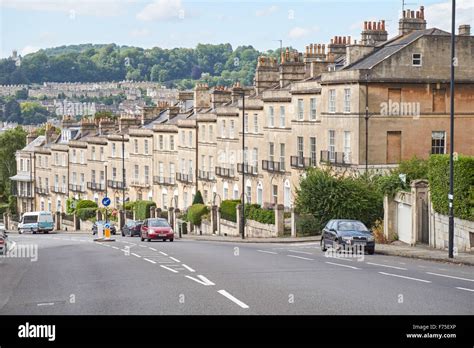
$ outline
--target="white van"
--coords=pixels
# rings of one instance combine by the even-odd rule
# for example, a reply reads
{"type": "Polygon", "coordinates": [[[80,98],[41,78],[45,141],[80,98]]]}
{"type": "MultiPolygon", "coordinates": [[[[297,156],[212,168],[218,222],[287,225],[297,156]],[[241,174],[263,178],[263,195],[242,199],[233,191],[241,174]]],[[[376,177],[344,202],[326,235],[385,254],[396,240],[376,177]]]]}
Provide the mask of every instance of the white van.
{"type": "Polygon", "coordinates": [[[24,213],[18,226],[18,230],[20,234],[29,231],[34,234],[38,232],[42,232],[47,233],[53,230],[54,226],[53,217],[51,213],[44,211],[38,212],[32,212],[24,213]]]}

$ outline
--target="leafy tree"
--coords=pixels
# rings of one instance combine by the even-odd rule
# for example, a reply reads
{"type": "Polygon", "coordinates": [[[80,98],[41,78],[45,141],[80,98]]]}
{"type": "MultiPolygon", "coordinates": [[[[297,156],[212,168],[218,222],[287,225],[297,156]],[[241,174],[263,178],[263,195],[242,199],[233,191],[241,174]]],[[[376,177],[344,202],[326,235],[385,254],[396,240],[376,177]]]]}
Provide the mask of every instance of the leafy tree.
{"type": "Polygon", "coordinates": [[[203,198],[201,192],[198,190],[194,197],[192,204],[192,205],[199,204],[204,204],[203,198]]]}
{"type": "Polygon", "coordinates": [[[50,114],[43,106],[36,102],[24,102],[20,104],[21,108],[22,124],[38,124],[46,122],[47,118],[50,114]]]}
{"type": "Polygon", "coordinates": [[[16,174],[16,162],[15,155],[16,151],[25,147],[26,143],[26,131],[22,127],[18,126],[18,127],[6,131],[0,134],[0,196],[7,197],[11,191],[11,186],[10,177],[16,174]]]}

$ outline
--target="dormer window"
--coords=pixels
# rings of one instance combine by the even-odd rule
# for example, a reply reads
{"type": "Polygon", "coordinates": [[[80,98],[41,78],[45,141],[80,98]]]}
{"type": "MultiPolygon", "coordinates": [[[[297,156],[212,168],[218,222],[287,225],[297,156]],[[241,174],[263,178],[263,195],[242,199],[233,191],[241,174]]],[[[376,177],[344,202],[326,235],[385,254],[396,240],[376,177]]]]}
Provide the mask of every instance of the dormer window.
{"type": "Polygon", "coordinates": [[[422,66],[422,54],[418,53],[414,53],[412,56],[412,65],[415,66],[422,66]]]}

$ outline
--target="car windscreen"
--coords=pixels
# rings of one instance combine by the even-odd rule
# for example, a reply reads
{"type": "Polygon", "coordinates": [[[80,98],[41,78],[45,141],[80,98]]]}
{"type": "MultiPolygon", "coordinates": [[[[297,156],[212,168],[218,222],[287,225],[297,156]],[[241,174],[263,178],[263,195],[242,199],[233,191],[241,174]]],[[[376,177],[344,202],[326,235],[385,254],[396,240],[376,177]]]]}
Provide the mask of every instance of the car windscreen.
{"type": "Polygon", "coordinates": [[[148,226],[153,227],[169,227],[169,224],[164,220],[149,220],[148,225],[148,226]]]}
{"type": "Polygon", "coordinates": [[[356,231],[367,232],[368,230],[364,224],[360,222],[356,221],[344,221],[338,223],[338,230],[341,231],[356,231]]]}
{"type": "Polygon", "coordinates": [[[36,215],[28,215],[23,217],[23,223],[27,224],[32,223],[36,223],[38,218],[36,215]]]}

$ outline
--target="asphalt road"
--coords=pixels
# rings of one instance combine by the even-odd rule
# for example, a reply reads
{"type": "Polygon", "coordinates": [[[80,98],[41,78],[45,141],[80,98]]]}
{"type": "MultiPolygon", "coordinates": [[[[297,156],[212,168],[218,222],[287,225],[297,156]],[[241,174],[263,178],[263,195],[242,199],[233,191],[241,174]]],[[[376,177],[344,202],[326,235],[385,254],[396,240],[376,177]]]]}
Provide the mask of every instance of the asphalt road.
{"type": "Polygon", "coordinates": [[[379,255],[365,255],[363,259],[326,257],[317,243],[283,244],[257,244],[176,240],[172,242],[140,242],[139,238],[115,236],[116,242],[95,243],[91,235],[58,233],[47,235],[10,235],[10,239],[29,257],[0,257],[0,314],[72,314],[212,314],[313,314],[317,315],[340,314],[412,314],[425,315],[474,314],[474,267],[379,255]]]}

